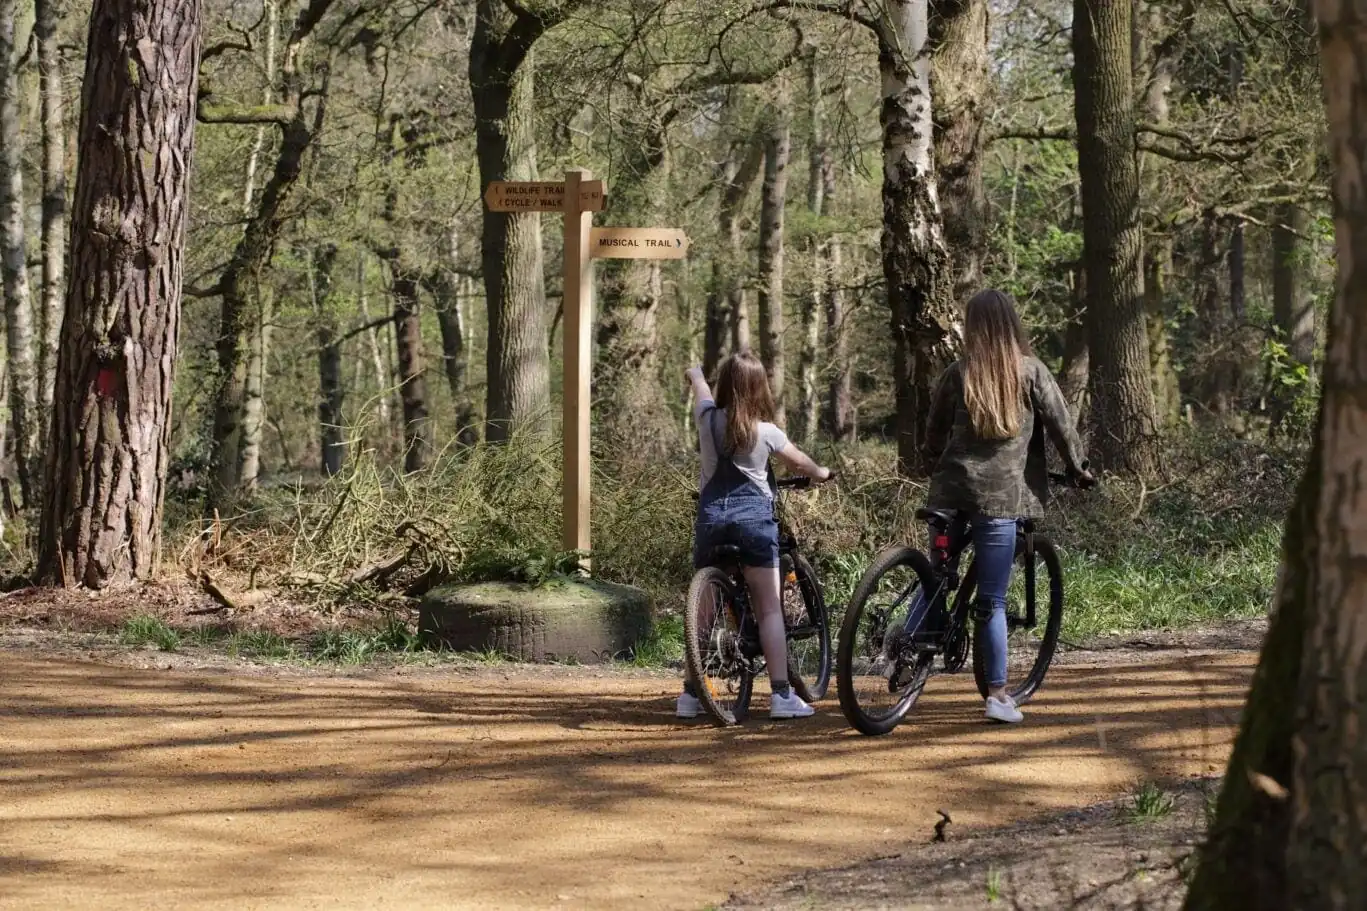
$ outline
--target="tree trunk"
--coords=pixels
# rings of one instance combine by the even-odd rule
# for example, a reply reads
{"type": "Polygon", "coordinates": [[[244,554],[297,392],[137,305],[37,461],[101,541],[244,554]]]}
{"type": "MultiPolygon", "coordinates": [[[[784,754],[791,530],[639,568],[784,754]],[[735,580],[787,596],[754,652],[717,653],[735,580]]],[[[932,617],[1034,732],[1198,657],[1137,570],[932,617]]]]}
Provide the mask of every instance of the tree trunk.
{"type": "Polygon", "coordinates": [[[1082,190],[1090,375],[1091,452],[1094,462],[1103,467],[1147,473],[1155,468],[1157,447],[1155,406],[1149,372],[1149,347],[1146,335],[1141,266],[1141,240],[1131,44],[1132,9],[1130,3],[1104,3],[1097,0],[1075,0],[1073,37],[1079,172],[1082,190]]]}
{"type": "MultiPolygon", "coordinates": [[[[779,112],[764,142],[764,176],[761,194],[758,267],[758,311],[761,358],[764,362],[775,406],[775,423],[786,425],[786,377],[784,343],[784,289],[785,247],[784,230],[791,132],[786,114],[779,112]]],[[[777,107],[786,109],[786,97],[777,107]]]]}
{"type": "Polygon", "coordinates": [[[66,199],[66,133],[62,63],[57,32],[60,16],[57,0],[35,0],[35,34],[37,42],[41,105],[42,178],[41,235],[42,279],[41,303],[38,310],[37,403],[40,420],[39,452],[45,452],[54,392],[57,353],[59,347],[65,285],[66,199]]]}
{"type": "Polygon", "coordinates": [[[1362,113],[1367,107],[1367,5],[1322,1],[1315,4],[1320,27],[1335,218],[1338,281],[1325,355],[1321,433],[1321,481],[1313,532],[1317,556],[1309,597],[1292,751],[1297,760],[1290,784],[1291,828],[1287,854],[1289,907],[1346,911],[1367,907],[1367,742],[1362,735],[1367,717],[1367,626],[1364,621],[1367,573],[1363,479],[1367,474],[1367,273],[1367,122],[1362,113]]]}
{"type": "Polygon", "coordinates": [[[418,302],[418,291],[421,276],[414,270],[402,267],[397,260],[391,262],[394,323],[397,343],[398,375],[404,425],[404,471],[410,473],[424,470],[430,464],[432,445],[418,302]]]}
{"type": "Polygon", "coordinates": [[[930,3],[931,91],[934,113],[934,152],[938,169],[938,185],[943,211],[945,241],[952,255],[954,300],[960,306],[983,285],[983,262],[986,256],[987,203],[982,174],[983,128],[990,82],[988,64],[989,13],[987,0],[934,0],[930,3]]]}
{"type": "Polygon", "coordinates": [[[743,258],[743,234],[740,222],[740,211],[758,173],[763,157],[763,148],[757,144],[732,147],[724,164],[719,205],[719,234],[727,246],[714,261],[707,311],[703,368],[706,375],[712,377],[725,352],[728,338],[734,351],[748,346],[748,316],[743,321],[741,315],[745,312],[743,258]],[[745,335],[742,346],[741,331],[743,322],[745,335]]]}
{"type": "Polygon", "coordinates": [[[883,227],[881,245],[894,345],[893,379],[896,397],[899,470],[906,474],[924,474],[927,469],[922,445],[933,382],[950,358],[955,311],[947,274],[948,260],[943,238],[932,146],[933,129],[927,44],[927,4],[913,0],[888,0],[879,33],[879,64],[883,94],[880,115],[883,137],[883,227]]]}
{"type": "MultiPolygon", "coordinates": [[[[629,454],[646,463],[666,458],[678,448],[678,436],[661,380],[659,324],[664,295],[660,261],[632,260],[607,260],[599,270],[600,314],[596,328],[596,349],[593,370],[595,420],[605,445],[612,450],[629,454]]],[[[666,144],[666,125],[660,117],[648,119],[630,138],[630,151],[622,177],[612,191],[619,198],[644,201],[637,211],[649,223],[666,223],[670,165],[666,144]]]]}
{"type": "Polygon", "coordinates": [[[828,392],[828,428],[833,441],[848,442],[853,440],[855,431],[852,397],[852,375],[848,346],[848,332],[843,292],[838,284],[842,273],[842,248],[839,237],[832,237],[828,242],[828,259],[831,279],[827,285],[825,295],[827,358],[831,372],[830,386],[828,392]]]}
{"type": "Polygon", "coordinates": [[[1058,380],[1060,388],[1075,423],[1079,423],[1083,415],[1089,376],[1089,355],[1085,314],[1086,290],[1085,267],[1079,262],[1073,271],[1073,297],[1074,311],[1065,329],[1063,354],[1061,370],[1058,380]]]}
{"type": "Polygon", "coordinates": [[[333,272],[338,251],[334,244],[325,244],[311,250],[310,287],[315,317],[319,376],[318,412],[320,433],[320,462],[323,473],[328,476],[336,475],[342,470],[346,454],[345,439],[343,433],[343,399],[344,395],[341,339],[333,294],[333,272]]]}
{"type": "Polygon", "coordinates": [[[72,227],[72,277],[67,292],[36,574],[40,581],[97,588],[121,580],[150,577],[158,563],[180,311],[198,75],[201,5],[195,0],[94,0],[90,20],[72,227]]]}
{"type": "Polygon", "coordinates": [[[818,56],[814,52],[806,59],[807,93],[809,108],[808,209],[814,220],[813,234],[806,245],[811,258],[810,292],[804,296],[802,310],[802,345],[799,364],[799,410],[793,431],[796,438],[804,442],[814,440],[818,429],[820,394],[818,388],[818,366],[821,318],[826,287],[833,280],[830,274],[827,243],[821,239],[827,200],[825,172],[828,160],[833,164],[833,157],[825,136],[824,111],[818,56]]]}
{"type": "MultiPolygon", "coordinates": [[[[1313,365],[1316,333],[1315,302],[1304,281],[1306,251],[1301,239],[1309,229],[1309,213],[1300,206],[1289,204],[1276,207],[1271,234],[1274,323],[1293,363],[1309,368],[1313,365]]],[[[1274,381],[1272,388],[1272,414],[1274,426],[1280,426],[1285,419],[1298,390],[1274,381]]]]}
{"type": "Polygon", "coordinates": [[[248,338],[249,349],[244,367],[243,404],[242,408],[237,491],[247,497],[254,495],[257,489],[261,470],[261,452],[266,421],[265,390],[267,375],[274,291],[270,286],[257,284],[256,296],[250,317],[251,323],[248,338]]]}
{"type": "Polygon", "coordinates": [[[1246,259],[1244,222],[1236,220],[1231,228],[1228,258],[1230,301],[1230,311],[1236,332],[1246,320],[1246,259]]]}
{"type": "Polygon", "coordinates": [[[1183,908],[1187,911],[1279,911],[1292,907],[1286,900],[1287,841],[1292,822],[1292,805],[1276,789],[1292,786],[1294,758],[1292,740],[1295,723],[1296,682],[1301,675],[1302,653],[1315,585],[1318,544],[1315,533],[1317,507],[1321,497],[1320,444],[1317,439],[1286,526],[1282,547],[1282,568],[1271,621],[1219,797],[1214,818],[1183,908]]]}
{"type": "MultiPolygon", "coordinates": [[[[275,0],[263,0],[266,36],[264,68],[266,86],[263,92],[263,104],[268,105],[273,101],[276,72],[276,48],[278,29],[278,6],[275,0]]],[[[252,147],[248,157],[244,184],[243,205],[244,214],[249,217],[252,215],[259,160],[266,138],[266,125],[257,126],[252,147]]]]}
{"type": "MultiPolygon", "coordinates": [[[[1150,222],[1144,226],[1143,247],[1144,300],[1146,317],[1146,333],[1150,348],[1149,362],[1157,418],[1161,426],[1171,426],[1180,418],[1181,398],[1178,375],[1173,364],[1168,329],[1167,277],[1172,265],[1173,242],[1170,227],[1150,222]]],[[[1170,96],[1180,58],[1185,46],[1191,22],[1174,20],[1166,7],[1150,0],[1131,0],[1134,22],[1132,47],[1139,49],[1131,62],[1137,74],[1146,59],[1151,67],[1136,78],[1144,79],[1143,94],[1146,121],[1166,127],[1170,119],[1170,96]]],[[[1159,198],[1169,162],[1156,155],[1146,154],[1139,161],[1144,198],[1159,198]]],[[[1181,14],[1190,16],[1195,7],[1190,7],[1181,14]]]]}
{"type": "Polygon", "coordinates": [[[455,411],[456,438],[459,445],[472,446],[478,441],[477,415],[468,390],[468,356],[465,339],[465,328],[462,307],[462,281],[454,270],[459,264],[457,237],[453,231],[448,246],[449,268],[435,270],[426,277],[425,283],[433,298],[442,339],[443,366],[455,411]]]}
{"type": "Polygon", "coordinates": [[[40,451],[37,447],[42,415],[36,408],[36,393],[32,307],[29,290],[22,173],[23,137],[21,126],[17,63],[21,48],[16,47],[18,0],[0,0],[0,280],[4,293],[9,380],[9,405],[14,434],[14,459],[24,505],[35,503],[39,483],[40,451]]]}
{"type": "MultiPolygon", "coordinates": [[[[484,211],[482,222],[482,267],[488,316],[486,435],[489,440],[503,441],[520,428],[541,429],[549,413],[549,355],[547,342],[550,317],[545,298],[540,216],[484,211]]],[[[476,0],[476,23],[469,54],[469,75],[476,122],[476,140],[481,189],[498,180],[534,180],[537,176],[533,67],[530,58],[534,35],[513,25],[527,21],[524,15],[513,15],[502,0],[476,0]]]]}
{"type": "Polygon", "coordinates": [[[372,326],[365,334],[367,348],[376,383],[377,418],[380,428],[379,436],[382,443],[387,443],[394,429],[391,404],[393,380],[385,355],[386,342],[382,342],[380,326],[373,325],[366,295],[366,280],[365,253],[358,253],[357,275],[357,303],[363,325],[372,326]]]}
{"type": "Polygon", "coordinates": [[[1338,295],[1331,313],[1317,438],[1287,530],[1278,601],[1218,807],[1216,823],[1186,902],[1191,911],[1282,908],[1355,909],[1367,906],[1367,763],[1361,732],[1367,705],[1367,643],[1361,618],[1367,574],[1361,555],[1364,506],[1360,492],[1367,446],[1367,366],[1360,355],[1367,342],[1367,199],[1362,190],[1367,127],[1359,113],[1367,102],[1367,82],[1358,63],[1367,57],[1367,16],[1358,5],[1318,3],[1335,198],[1338,295]]]}

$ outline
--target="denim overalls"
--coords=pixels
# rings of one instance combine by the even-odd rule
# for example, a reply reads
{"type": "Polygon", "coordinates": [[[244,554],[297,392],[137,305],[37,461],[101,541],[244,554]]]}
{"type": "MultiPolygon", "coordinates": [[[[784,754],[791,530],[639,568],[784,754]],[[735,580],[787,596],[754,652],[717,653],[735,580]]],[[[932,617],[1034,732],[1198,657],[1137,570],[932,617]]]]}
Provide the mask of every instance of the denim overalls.
{"type": "Polygon", "coordinates": [[[740,549],[739,563],[749,567],[777,567],[779,563],[778,528],[773,505],[774,476],[771,467],[768,471],[770,494],[759,488],[725,453],[723,443],[724,435],[717,432],[717,419],[724,413],[713,405],[699,416],[700,427],[705,423],[717,454],[717,469],[700,493],[695,529],[693,560],[696,569],[708,565],[714,549],[721,545],[733,545],[740,549]]]}

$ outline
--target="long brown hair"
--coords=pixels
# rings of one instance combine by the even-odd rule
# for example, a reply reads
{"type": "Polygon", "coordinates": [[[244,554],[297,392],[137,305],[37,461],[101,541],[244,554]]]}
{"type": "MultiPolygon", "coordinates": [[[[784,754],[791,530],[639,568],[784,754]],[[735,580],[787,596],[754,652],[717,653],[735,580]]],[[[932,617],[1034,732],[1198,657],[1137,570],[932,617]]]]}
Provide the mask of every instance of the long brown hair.
{"type": "Polygon", "coordinates": [[[966,306],[964,330],[963,383],[965,404],[975,433],[981,438],[991,440],[1013,439],[1020,431],[1022,410],[1025,400],[1023,359],[1030,353],[1028,340],[1013,301],[1009,295],[996,290],[984,290],[973,296],[966,306]]]}
{"type": "Polygon", "coordinates": [[[747,350],[727,357],[719,366],[716,387],[716,405],[726,412],[727,419],[724,440],[724,452],[730,456],[751,451],[757,442],[759,421],[772,421],[774,414],[773,400],[764,365],[754,354],[747,350]]]}

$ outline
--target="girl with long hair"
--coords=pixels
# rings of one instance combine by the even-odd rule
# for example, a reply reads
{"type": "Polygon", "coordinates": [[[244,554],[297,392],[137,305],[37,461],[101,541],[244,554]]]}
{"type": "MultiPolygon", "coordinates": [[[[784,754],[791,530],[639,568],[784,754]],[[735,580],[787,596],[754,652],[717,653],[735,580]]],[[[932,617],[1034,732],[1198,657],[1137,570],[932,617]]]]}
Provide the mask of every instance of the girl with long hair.
{"type": "MultiPolygon", "coordinates": [[[[1048,495],[1047,473],[1042,458],[1030,458],[1037,421],[1042,423],[1080,487],[1093,484],[1073,420],[1055,380],[1046,366],[1032,355],[1026,334],[1011,297],[999,291],[989,289],[976,294],[966,305],[962,357],[943,372],[933,393],[925,444],[928,460],[934,466],[927,507],[957,511],[970,520],[978,579],[973,611],[984,623],[989,689],[985,713],[990,720],[1017,724],[1024,718],[1006,691],[1007,653],[1006,595],[1014,562],[1017,517],[1041,517],[1048,495]]],[[[913,634],[925,610],[913,610],[907,621],[913,634]]]]}
{"type": "MultiPolygon", "coordinates": [[[[772,423],[774,408],[765,368],[758,358],[747,351],[727,357],[719,367],[715,398],[700,368],[690,368],[685,375],[693,391],[702,463],[693,557],[695,568],[703,568],[718,545],[738,546],[745,581],[756,615],[771,686],[770,717],[777,720],[811,716],[814,710],[790,688],[785,627],[781,604],[778,529],[773,510],[774,491],[770,458],[775,457],[792,472],[820,481],[831,479],[830,470],[817,464],[788,440],[783,431],[772,423]]],[[[702,710],[692,681],[686,680],[675,711],[680,718],[696,718],[702,710]]]]}

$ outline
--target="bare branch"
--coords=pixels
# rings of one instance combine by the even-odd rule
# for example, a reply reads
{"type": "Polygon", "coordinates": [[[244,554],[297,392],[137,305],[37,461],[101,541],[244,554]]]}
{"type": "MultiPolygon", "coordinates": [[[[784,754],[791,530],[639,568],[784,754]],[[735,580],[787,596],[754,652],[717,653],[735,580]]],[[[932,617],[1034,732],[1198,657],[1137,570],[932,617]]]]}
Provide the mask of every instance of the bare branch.
{"type": "Polygon", "coordinates": [[[787,10],[827,14],[854,22],[872,31],[882,38],[882,27],[880,23],[866,15],[855,11],[855,4],[850,0],[823,2],[823,0],[764,0],[755,8],[755,12],[787,10]]]}
{"type": "Polygon", "coordinates": [[[254,52],[255,49],[251,40],[248,36],[245,40],[237,41],[232,40],[220,42],[204,49],[201,55],[201,65],[229,51],[254,52]]]}
{"type": "Polygon", "coordinates": [[[374,319],[343,334],[333,341],[333,346],[338,346],[348,341],[356,336],[393,322],[395,318],[392,312],[387,315],[374,319]]]}

